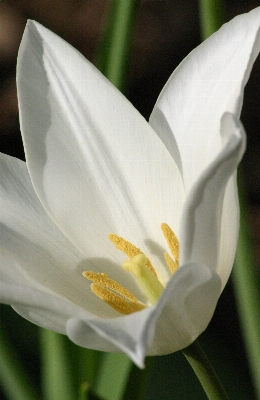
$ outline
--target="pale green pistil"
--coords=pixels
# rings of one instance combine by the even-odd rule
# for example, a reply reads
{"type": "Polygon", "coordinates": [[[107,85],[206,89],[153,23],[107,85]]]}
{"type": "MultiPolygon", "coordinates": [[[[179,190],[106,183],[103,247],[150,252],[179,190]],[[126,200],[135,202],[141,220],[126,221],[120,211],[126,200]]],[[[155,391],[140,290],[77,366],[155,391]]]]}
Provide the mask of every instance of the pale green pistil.
{"type": "Polygon", "coordinates": [[[151,303],[151,304],[155,304],[158,300],[162,293],[164,289],[163,285],[160,282],[151,270],[146,266],[147,260],[146,256],[143,254],[139,254],[134,257],[125,261],[122,265],[125,270],[132,273],[135,277],[140,287],[151,303]]]}

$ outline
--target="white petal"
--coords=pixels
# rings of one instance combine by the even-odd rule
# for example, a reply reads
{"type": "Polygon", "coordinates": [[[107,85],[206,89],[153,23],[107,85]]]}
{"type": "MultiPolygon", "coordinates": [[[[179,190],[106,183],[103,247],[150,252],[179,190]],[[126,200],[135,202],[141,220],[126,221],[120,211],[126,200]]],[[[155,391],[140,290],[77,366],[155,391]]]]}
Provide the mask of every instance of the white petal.
{"type": "Polygon", "coordinates": [[[122,351],[129,355],[138,366],[143,367],[145,355],[164,354],[179,350],[188,345],[205,329],[213,314],[220,291],[220,281],[217,275],[212,272],[207,268],[200,265],[190,264],[179,269],[169,283],[156,307],[150,307],[141,312],[118,318],[109,319],[95,318],[81,308],[65,300],[26,286],[8,284],[0,282],[0,302],[7,304],[12,304],[13,308],[25,318],[38,325],[67,335],[73,341],[80,346],[105,351],[122,351]]]}
{"type": "Polygon", "coordinates": [[[11,284],[0,282],[0,302],[4,304],[9,304],[13,306],[13,308],[25,318],[38,325],[64,334],[66,333],[66,324],[69,319],[77,316],[81,318],[91,316],[91,314],[72,303],[61,298],[28,286],[11,284]]]}
{"type": "Polygon", "coordinates": [[[180,255],[181,263],[194,262],[203,264],[218,272],[224,286],[231,270],[233,263],[237,241],[238,231],[238,206],[236,190],[236,185],[231,181],[235,179],[236,169],[240,161],[245,149],[245,134],[242,125],[232,114],[227,113],[223,115],[221,129],[223,133],[223,137],[225,141],[224,148],[202,175],[191,191],[186,203],[183,213],[182,228],[180,239],[181,244],[180,255]],[[229,249],[222,243],[226,241],[230,245],[229,249]],[[233,206],[234,211],[230,214],[229,212],[233,206]],[[223,207],[223,201],[225,195],[225,201],[223,207]]]}
{"type": "MultiPolygon", "coordinates": [[[[19,263],[10,253],[1,248],[0,257],[0,276],[1,282],[7,283],[14,284],[28,285],[28,280],[24,273],[22,272],[21,267],[19,263]]],[[[1,240],[3,240],[3,236],[1,231],[0,230],[1,236],[1,240]]],[[[37,282],[35,286],[36,288],[37,286],[37,282]]]]}
{"type": "Polygon", "coordinates": [[[85,255],[90,257],[98,255],[115,257],[115,253],[107,239],[107,234],[113,232],[141,246],[143,241],[149,240],[164,243],[159,228],[161,222],[165,221],[178,233],[180,213],[184,196],[183,183],[179,172],[169,153],[148,124],[127,100],[86,60],[74,49],[54,34],[36,23],[30,22],[27,26],[20,49],[18,60],[18,91],[21,125],[30,175],[41,202],[61,229],[85,255]]]}
{"type": "Polygon", "coordinates": [[[105,343],[111,343],[114,348],[127,354],[138,366],[142,368],[144,359],[148,346],[151,341],[154,331],[154,327],[156,320],[153,318],[148,318],[153,315],[154,307],[150,307],[142,311],[118,318],[110,319],[95,319],[95,320],[79,318],[74,319],[67,327],[67,333],[69,338],[75,343],[83,347],[89,347],[91,338],[91,348],[109,351],[109,345],[105,343]],[[90,332],[91,336],[90,339],[84,332],[90,332]],[[98,337],[101,337],[101,349],[98,337]],[[151,329],[147,329],[149,325],[151,329]]]}
{"type": "Polygon", "coordinates": [[[222,282],[222,288],[224,288],[229,277],[233,266],[236,252],[239,232],[239,227],[240,213],[238,196],[237,185],[236,172],[230,179],[227,186],[225,193],[222,213],[221,220],[221,227],[220,248],[218,264],[216,270],[221,278],[222,282]]]}
{"type": "MultiPolygon", "coordinates": [[[[123,351],[119,347],[111,342],[110,339],[105,338],[100,335],[97,329],[93,329],[89,323],[85,320],[75,317],[68,320],[66,327],[66,332],[68,337],[76,344],[82,347],[97,350],[108,352],[118,352],[123,351]]],[[[112,337],[117,334],[115,329],[115,332],[112,332],[112,337]]]]}
{"type": "Polygon", "coordinates": [[[159,303],[157,313],[159,316],[156,325],[154,337],[149,347],[148,354],[152,355],[161,354],[168,354],[179,350],[186,347],[194,341],[207,327],[213,315],[221,290],[221,281],[218,275],[205,266],[194,263],[184,265],[178,270],[167,286],[159,303]]]}
{"type": "MultiPolygon", "coordinates": [[[[0,267],[1,281],[17,284],[25,283],[31,286],[63,297],[95,313],[99,312],[101,316],[110,316],[115,314],[107,307],[102,308],[103,304],[89,289],[89,282],[82,275],[83,270],[97,270],[103,266],[106,260],[87,260],[60,231],[47,214],[38,199],[33,189],[25,163],[15,158],[0,154],[1,182],[0,186],[1,208],[1,249],[2,257],[0,267]]],[[[108,271],[112,270],[114,266],[105,264],[108,271]]],[[[130,291],[133,285],[129,283],[130,291]]],[[[125,278],[123,284],[127,283],[125,278]]]]}
{"type": "Polygon", "coordinates": [[[160,355],[179,350],[189,345],[207,326],[213,314],[220,293],[221,285],[219,277],[208,268],[201,265],[189,264],[179,269],[167,286],[157,305],[131,315],[111,320],[98,319],[94,320],[75,319],[70,321],[67,327],[67,334],[75,343],[85,347],[99,348],[99,343],[93,332],[97,332],[103,339],[102,345],[105,351],[108,347],[105,340],[112,343],[116,348],[126,353],[139,367],[143,368],[145,355],[160,355]],[[83,333],[87,332],[91,334],[90,338],[83,333]]]}
{"type": "Polygon", "coordinates": [[[211,163],[221,149],[220,126],[221,117],[226,112],[230,112],[239,117],[243,99],[243,90],[248,78],[254,62],[260,50],[260,6],[249,13],[238,16],[228,23],[189,54],[174,72],[161,93],[150,118],[150,123],[159,135],[176,161],[183,174],[185,186],[187,191],[198,178],[203,170],[211,163]]]}

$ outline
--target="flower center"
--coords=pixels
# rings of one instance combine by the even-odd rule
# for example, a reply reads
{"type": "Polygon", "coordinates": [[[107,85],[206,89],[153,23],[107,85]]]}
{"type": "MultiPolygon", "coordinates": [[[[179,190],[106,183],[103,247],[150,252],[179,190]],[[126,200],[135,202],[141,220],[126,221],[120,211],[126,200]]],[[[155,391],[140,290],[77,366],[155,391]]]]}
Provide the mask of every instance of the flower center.
{"type": "MultiPolygon", "coordinates": [[[[126,271],[133,274],[139,286],[146,297],[149,304],[155,304],[163,292],[164,287],[158,278],[154,267],[149,259],[145,256],[143,252],[134,245],[123,238],[111,233],[108,237],[115,247],[125,253],[129,258],[121,265],[126,271]]],[[[89,280],[93,282],[91,286],[92,291],[102,300],[121,314],[128,314],[140,311],[148,306],[140,301],[129,291],[123,286],[114,280],[110,279],[105,273],[98,273],[91,271],[84,271],[82,275],[89,280]]],[[[173,257],[171,257],[168,253],[164,253],[165,260],[170,272],[174,274],[178,268],[179,260],[179,243],[175,234],[167,224],[163,222],[161,229],[173,257]]]]}

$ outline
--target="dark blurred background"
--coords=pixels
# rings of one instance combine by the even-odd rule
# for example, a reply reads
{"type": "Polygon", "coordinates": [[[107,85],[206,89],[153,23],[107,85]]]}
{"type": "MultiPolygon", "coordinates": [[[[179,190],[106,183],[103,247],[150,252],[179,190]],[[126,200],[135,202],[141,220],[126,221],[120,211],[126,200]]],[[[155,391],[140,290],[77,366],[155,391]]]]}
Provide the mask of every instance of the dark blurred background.
{"type": "MultiPolygon", "coordinates": [[[[1,0],[0,5],[0,151],[24,160],[24,155],[19,125],[15,78],[16,60],[19,45],[27,19],[33,19],[41,23],[65,39],[85,55],[90,61],[95,61],[97,46],[105,26],[110,0],[1,0]]],[[[127,97],[144,116],[148,118],[158,95],[171,73],[179,63],[200,41],[198,0],[141,0],[134,30],[131,61],[127,89],[127,97]]],[[[201,336],[201,342],[212,358],[214,366],[223,380],[229,381],[231,399],[255,399],[238,320],[231,281],[229,282],[222,295],[215,314],[206,332],[201,336]]],[[[247,151],[243,161],[246,189],[250,207],[251,226],[257,264],[260,271],[260,100],[260,60],[257,61],[246,89],[242,117],[248,136],[247,151]]],[[[157,357],[147,391],[147,400],[168,398],[181,399],[204,399],[204,395],[181,354],[175,354],[165,357],[157,357]]],[[[37,385],[39,385],[38,333],[36,327],[16,315],[9,307],[0,305],[0,321],[37,385]]],[[[259,1],[241,0],[225,0],[225,22],[237,15],[251,10],[259,5],[259,1]]],[[[5,398],[0,391],[0,400],[5,398]]]]}

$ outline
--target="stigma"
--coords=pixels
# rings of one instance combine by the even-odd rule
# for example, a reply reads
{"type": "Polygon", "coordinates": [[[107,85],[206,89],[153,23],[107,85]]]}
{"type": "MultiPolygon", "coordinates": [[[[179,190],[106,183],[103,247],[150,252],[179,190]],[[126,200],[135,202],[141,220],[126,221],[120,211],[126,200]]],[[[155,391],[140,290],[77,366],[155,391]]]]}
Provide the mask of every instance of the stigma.
{"type": "MultiPolygon", "coordinates": [[[[98,297],[119,313],[125,315],[142,310],[148,306],[156,303],[160,297],[164,289],[163,285],[157,277],[156,270],[150,261],[142,251],[133,244],[121,237],[115,234],[110,234],[108,237],[118,250],[122,251],[128,258],[122,265],[123,269],[132,274],[141,290],[148,301],[145,303],[137,299],[134,295],[118,282],[109,278],[105,273],[98,273],[91,271],[85,271],[81,274],[92,282],[91,289],[95,294],[98,297]]],[[[179,264],[179,244],[178,239],[167,223],[162,223],[161,230],[170,250],[171,256],[166,252],[164,253],[165,263],[172,275],[177,271],[179,264]]]]}

